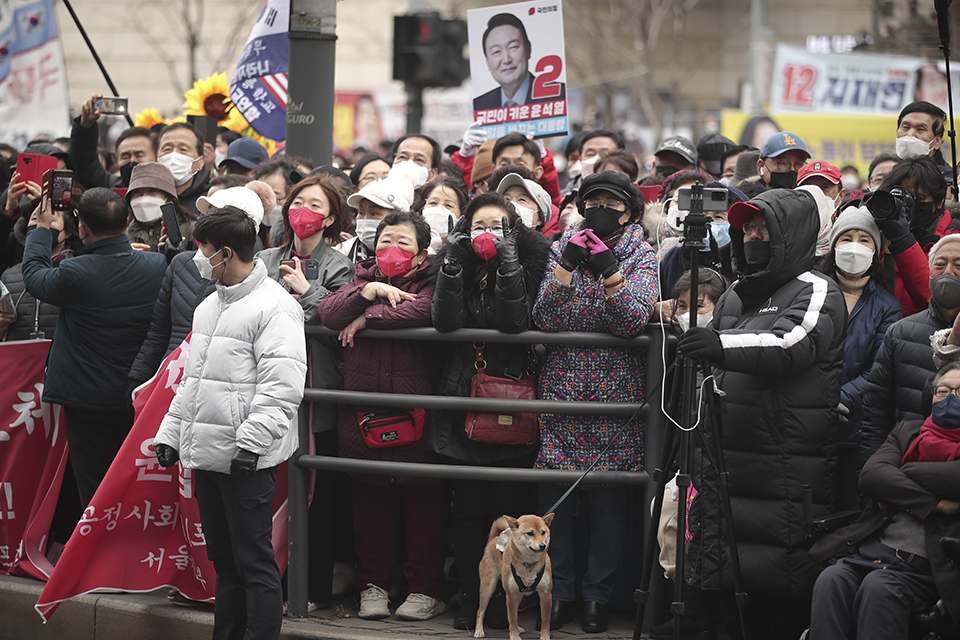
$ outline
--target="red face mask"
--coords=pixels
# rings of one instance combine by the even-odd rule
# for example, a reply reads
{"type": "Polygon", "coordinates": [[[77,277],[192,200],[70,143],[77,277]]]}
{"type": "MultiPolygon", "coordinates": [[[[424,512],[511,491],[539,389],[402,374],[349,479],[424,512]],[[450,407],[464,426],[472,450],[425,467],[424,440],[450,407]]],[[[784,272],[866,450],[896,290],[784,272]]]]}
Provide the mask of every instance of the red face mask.
{"type": "Polygon", "coordinates": [[[404,274],[410,271],[413,267],[412,262],[416,254],[410,251],[406,251],[395,245],[376,251],[377,264],[380,270],[388,277],[392,277],[404,274]]]}
{"type": "Polygon", "coordinates": [[[296,209],[290,209],[288,213],[290,224],[295,235],[302,240],[310,237],[321,231],[323,222],[326,216],[315,212],[305,205],[296,209]]]}
{"type": "Polygon", "coordinates": [[[492,259],[497,253],[496,245],[494,244],[494,240],[497,236],[489,232],[485,232],[480,234],[471,240],[471,246],[478,257],[485,261],[492,259]]]}

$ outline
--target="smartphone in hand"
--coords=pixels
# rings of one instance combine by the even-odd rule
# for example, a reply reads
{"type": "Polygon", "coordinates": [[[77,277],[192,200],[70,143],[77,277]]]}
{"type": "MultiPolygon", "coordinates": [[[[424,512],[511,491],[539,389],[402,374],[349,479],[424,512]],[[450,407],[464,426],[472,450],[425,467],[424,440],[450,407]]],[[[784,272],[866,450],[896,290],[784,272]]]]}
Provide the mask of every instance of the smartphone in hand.
{"type": "Polygon", "coordinates": [[[59,170],[54,169],[48,171],[43,174],[42,183],[42,203],[45,203],[48,197],[51,204],[51,211],[70,211],[72,207],[73,185],[73,175],[72,171],[66,170],[59,170]]]}
{"type": "Polygon", "coordinates": [[[57,158],[53,156],[22,153],[18,155],[16,170],[19,175],[19,182],[33,182],[38,185],[42,185],[43,175],[48,171],[57,170],[57,158]]]}
{"type": "Polygon", "coordinates": [[[182,234],[176,209],[174,204],[169,202],[161,205],[161,209],[163,220],[166,226],[167,236],[166,246],[169,248],[179,248],[184,239],[182,234]]]}
{"type": "Polygon", "coordinates": [[[95,103],[95,107],[102,115],[126,115],[128,111],[128,98],[120,97],[99,98],[95,103]]]}

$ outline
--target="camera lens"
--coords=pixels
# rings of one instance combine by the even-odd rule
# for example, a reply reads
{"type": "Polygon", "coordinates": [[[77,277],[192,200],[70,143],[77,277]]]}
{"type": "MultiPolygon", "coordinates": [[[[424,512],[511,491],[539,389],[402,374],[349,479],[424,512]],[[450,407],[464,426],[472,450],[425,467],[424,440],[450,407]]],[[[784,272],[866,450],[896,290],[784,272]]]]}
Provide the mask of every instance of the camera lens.
{"type": "Polygon", "coordinates": [[[865,198],[863,203],[876,220],[886,220],[894,217],[898,211],[898,203],[894,195],[887,191],[878,190],[869,195],[869,198],[865,198]]]}

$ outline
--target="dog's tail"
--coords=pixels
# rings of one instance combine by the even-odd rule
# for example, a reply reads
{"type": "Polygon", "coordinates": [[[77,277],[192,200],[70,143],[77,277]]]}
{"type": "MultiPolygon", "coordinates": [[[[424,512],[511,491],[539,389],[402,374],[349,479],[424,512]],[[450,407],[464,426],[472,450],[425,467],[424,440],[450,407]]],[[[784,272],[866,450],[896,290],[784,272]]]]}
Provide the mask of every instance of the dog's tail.
{"type": "Polygon", "coordinates": [[[499,537],[502,532],[510,528],[509,523],[506,518],[506,516],[502,516],[493,522],[488,538],[488,541],[499,537]]]}

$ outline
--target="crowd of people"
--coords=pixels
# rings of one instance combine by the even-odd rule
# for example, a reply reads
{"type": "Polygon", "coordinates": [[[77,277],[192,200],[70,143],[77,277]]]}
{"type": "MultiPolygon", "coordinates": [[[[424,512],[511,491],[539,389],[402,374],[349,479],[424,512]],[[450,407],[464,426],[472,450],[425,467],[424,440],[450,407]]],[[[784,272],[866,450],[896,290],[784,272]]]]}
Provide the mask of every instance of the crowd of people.
{"type": "MultiPolygon", "coordinates": [[[[960,450],[960,225],[951,170],[941,154],[945,114],[931,103],[912,102],[891,127],[898,155],[875,157],[866,175],[812,158],[799,134],[781,130],[754,150],[711,132],[696,144],[680,135],[664,138],[646,168],[613,130],[588,130],[568,139],[563,173],[542,143],[514,132],[494,141],[473,125],[447,159],[439,142],[419,133],[397,139],[388,158],[368,153],[349,166],[316,166],[310,159],[276,154],[225,129],[208,142],[188,123],[153,131],[133,126],[118,137],[113,167],[102,164],[95,96],[84,104],[68,139],[32,142],[25,150],[0,149],[2,281],[16,312],[0,314],[4,340],[52,339],[43,399],[64,406],[71,465],[50,543],[65,543],[135,420],[130,398],[191,331],[193,336],[183,381],[153,443],[161,465],[197,469],[197,493],[209,556],[218,572],[215,637],[277,637],[284,590],[269,538],[275,471],[296,449],[295,416],[304,388],[475,397],[482,381],[499,380],[547,400],[643,403],[649,386],[643,350],[619,347],[442,343],[366,337],[364,329],[434,328],[603,333],[630,339],[657,321],[679,336],[678,354],[705,363],[726,398],[722,437],[750,637],[794,639],[812,624],[811,639],[904,637],[912,616],[925,611],[941,625],[960,620],[960,580],[950,539],[960,533],[960,479],[953,464],[960,450]],[[41,186],[7,169],[19,153],[50,155],[74,176],[73,206],[58,212],[41,186]],[[694,184],[715,190],[726,204],[708,211],[703,249],[686,246],[684,225],[694,184]],[[837,512],[865,510],[858,522],[814,542],[811,522],[837,512]],[[337,338],[302,333],[312,323],[337,332],[337,338]],[[695,284],[690,269],[695,250],[701,266],[695,284]]],[[[550,483],[519,487],[501,482],[319,472],[310,511],[309,600],[320,605],[343,592],[342,575],[355,576],[360,618],[396,616],[423,621],[444,613],[448,537],[459,583],[453,627],[473,630],[480,601],[478,568],[491,523],[501,515],[545,514],[569,487],[550,483]]],[[[309,419],[316,453],[358,459],[540,469],[644,471],[644,421],[611,416],[500,415],[467,412],[313,403],[309,419]]],[[[623,486],[581,487],[555,508],[549,549],[553,570],[552,631],[578,620],[585,633],[606,631],[618,572],[631,541],[623,486]],[[575,514],[587,514],[589,527],[575,527],[575,514]]],[[[720,626],[739,638],[714,460],[698,451],[692,480],[697,492],[688,509],[687,563],[677,572],[666,542],[660,559],[670,578],[684,581],[687,602],[683,638],[714,639],[720,626]]],[[[506,600],[500,590],[486,611],[487,626],[507,628],[506,600]]],[[[671,620],[650,630],[653,638],[673,638],[671,620]]]]}

